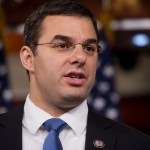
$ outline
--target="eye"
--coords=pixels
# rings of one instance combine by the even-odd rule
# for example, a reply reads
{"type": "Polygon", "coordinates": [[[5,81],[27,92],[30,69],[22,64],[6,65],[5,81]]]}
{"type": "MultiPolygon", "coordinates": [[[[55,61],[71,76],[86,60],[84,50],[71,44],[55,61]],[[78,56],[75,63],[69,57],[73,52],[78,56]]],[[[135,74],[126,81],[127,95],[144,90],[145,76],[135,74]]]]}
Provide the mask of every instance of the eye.
{"type": "Polygon", "coordinates": [[[70,48],[70,44],[68,43],[55,43],[54,46],[54,48],[65,50],[70,48]]]}
{"type": "Polygon", "coordinates": [[[96,50],[96,46],[92,45],[84,45],[83,47],[86,52],[91,53],[95,52],[96,50]]]}

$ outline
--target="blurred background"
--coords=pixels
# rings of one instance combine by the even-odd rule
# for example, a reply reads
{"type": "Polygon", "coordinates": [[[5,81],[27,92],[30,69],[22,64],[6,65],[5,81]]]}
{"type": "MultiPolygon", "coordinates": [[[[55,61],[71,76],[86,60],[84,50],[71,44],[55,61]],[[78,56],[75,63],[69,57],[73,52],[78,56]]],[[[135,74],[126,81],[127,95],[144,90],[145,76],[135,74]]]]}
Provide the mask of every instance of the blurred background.
{"type": "MultiPolygon", "coordinates": [[[[83,3],[92,11],[97,18],[99,26],[101,38],[100,43],[105,52],[100,56],[100,60],[98,66],[98,72],[95,85],[91,94],[88,100],[93,107],[97,111],[113,119],[118,120],[140,130],[150,135],[150,1],[148,0],[79,0],[83,3]],[[100,96],[96,96],[96,94],[100,94],[100,96]]],[[[25,21],[29,14],[44,2],[49,0],[0,0],[0,113],[7,111],[19,105],[24,101],[29,90],[29,82],[26,73],[19,60],[19,53],[20,49],[23,44],[23,39],[22,34],[25,21]]]]}

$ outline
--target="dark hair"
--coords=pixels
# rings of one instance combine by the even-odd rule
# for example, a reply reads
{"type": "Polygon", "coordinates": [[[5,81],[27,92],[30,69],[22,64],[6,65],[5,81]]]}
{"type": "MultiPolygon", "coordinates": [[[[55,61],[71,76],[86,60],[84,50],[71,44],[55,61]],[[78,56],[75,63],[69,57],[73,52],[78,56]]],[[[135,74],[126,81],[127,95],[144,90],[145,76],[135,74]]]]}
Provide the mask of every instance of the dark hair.
{"type": "MultiPolygon", "coordinates": [[[[24,29],[24,44],[30,47],[32,46],[30,45],[34,45],[38,43],[38,40],[40,36],[40,31],[41,25],[45,17],[49,15],[56,15],[73,16],[77,16],[86,17],[90,18],[93,24],[95,31],[97,35],[97,39],[99,39],[96,19],[89,9],[87,8],[82,4],[75,2],[77,1],[71,0],[56,0],[58,1],[48,2],[42,5],[27,18],[24,29]]],[[[33,47],[32,50],[35,51],[35,47],[33,47]]]]}

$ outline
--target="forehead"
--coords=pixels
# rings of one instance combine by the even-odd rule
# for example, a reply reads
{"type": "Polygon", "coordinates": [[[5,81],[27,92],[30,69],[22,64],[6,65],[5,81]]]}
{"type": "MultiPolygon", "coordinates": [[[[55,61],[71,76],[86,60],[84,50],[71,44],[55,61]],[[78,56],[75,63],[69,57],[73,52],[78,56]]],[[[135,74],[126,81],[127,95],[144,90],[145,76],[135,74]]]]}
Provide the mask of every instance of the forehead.
{"type": "Polygon", "coordinates": [[[82,40],[86,39],[93,38],[97,39],[95,30],[92,22],[90,18],[85,17],[71,16],[61,16],[58,15],[54,16],[48,16],[43,20],[41,33],[40,40],[44,39],[47,40],[54,37],[54,36],[59,34],[71,37],[74,39],[82,40]],[[48,37],[49,39],[47,39],[48,37]]]}

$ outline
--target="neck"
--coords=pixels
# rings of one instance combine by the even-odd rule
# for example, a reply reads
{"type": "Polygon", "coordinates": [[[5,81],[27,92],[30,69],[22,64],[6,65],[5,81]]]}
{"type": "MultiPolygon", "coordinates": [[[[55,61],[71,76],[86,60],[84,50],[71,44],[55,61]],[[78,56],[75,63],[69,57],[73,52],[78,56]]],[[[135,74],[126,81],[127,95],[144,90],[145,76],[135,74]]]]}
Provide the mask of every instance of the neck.
{"type": "Polygon", "coordinates": [[[67,107],[63,106],[65,107],[61,106],[62,107],[55,105],[53,105],[47,102],[43,101],[42,102],[37,100],[36,98],[32,98],[32,95],[29,96],[31,101],[32,101],[32,103],[38,107],[52,116],[56,118],[73,109],[78,106],[73,106],[67,107]]]}

